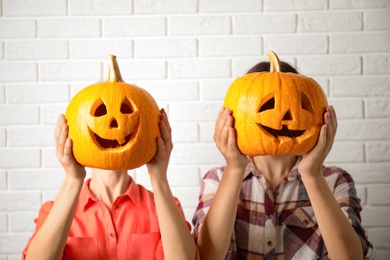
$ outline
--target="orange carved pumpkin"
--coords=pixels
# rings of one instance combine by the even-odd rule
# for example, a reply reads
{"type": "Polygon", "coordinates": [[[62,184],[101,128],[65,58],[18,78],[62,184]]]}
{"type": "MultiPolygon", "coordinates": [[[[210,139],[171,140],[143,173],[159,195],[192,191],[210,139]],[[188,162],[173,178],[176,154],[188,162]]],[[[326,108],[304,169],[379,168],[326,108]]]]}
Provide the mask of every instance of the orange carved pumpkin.
{"type": "Polygon", "coordinates": [[[109,72],[108,81],[91,85],[83,89],[72,98],[65,114],[69,127],[69,136],[73,142],[73,153],[75,158],[80,164],[88,167],[115,170],[126,170],[136,168],[150,161],[157,152],[156,139],[160,134],[158,122],[160,113],[159,109],[154,99],[147,91],[134,85],[125,83],[122,78],[114,55],[110,55],[109,72]]]}
{"type": "Polygon", "coordinates": [[[264,155],[301,155],[310,151],[316,144],[323,121],[323,116],[327,106],[327,99],[322,89],[315,80],[299,74],[280,72],[280,62],[275,52],[270,52],[268,56],[270,60],[270,72],[257,72],[248,74],[235,80],[228,89],[224,101],[224,106],[230,109],[234,118],[234,127],[236,131],[238,147],[243,154],[251,156],[264,155]]]}

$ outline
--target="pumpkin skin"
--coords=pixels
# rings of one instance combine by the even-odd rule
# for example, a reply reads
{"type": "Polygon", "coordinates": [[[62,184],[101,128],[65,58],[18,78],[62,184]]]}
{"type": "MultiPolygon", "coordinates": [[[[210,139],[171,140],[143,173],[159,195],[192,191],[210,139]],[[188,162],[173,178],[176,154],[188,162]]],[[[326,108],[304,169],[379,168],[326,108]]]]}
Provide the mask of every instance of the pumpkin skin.
{"type": "Polygon", "coordinates": [[[123,82],[115,56],[110,54],[109,73],[108,81],[91,85],[83,89],[74,96],[70,102],[65,114],[69,128],[69,136],[73,142],[73,154],[77,162],[86,167],[113,170],[127,170],[137,168],[150,161],[154,156],[157,150],[156,139],[160,134],[159,127],[159,120],[160,112],[157,103],[147,91],[134,85],[123,82]]]}
{"type": "Polygon", "coordinates": [[[249,156],[266,155],[302,155],[310,151],[316,145],[323,121],[323,116],[328,105],[326,97],[322,89],[316,81],[300,74],[280,72],[279,60],[274,52],[270,52],[269,57],[271,61],[270,72],[257,72],[248,74],[235,80],[229,87],[224,100],[224,106],[232,111],[237,139],[237,146],[242,153],[249,156]]]}

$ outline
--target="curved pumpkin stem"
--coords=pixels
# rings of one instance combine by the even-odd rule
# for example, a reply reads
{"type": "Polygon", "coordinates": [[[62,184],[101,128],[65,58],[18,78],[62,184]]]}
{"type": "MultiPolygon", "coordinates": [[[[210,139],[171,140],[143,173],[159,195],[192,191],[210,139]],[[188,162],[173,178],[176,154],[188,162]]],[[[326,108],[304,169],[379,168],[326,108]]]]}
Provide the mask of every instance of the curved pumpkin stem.
{"type": "Polygon", "coordinates": [[[278,57],[275,52],[274,53],[272,50],[268,52],[268,57],[270,61],[270,72],[281,72],[280,66],[280,62],[278,57]]]}
{"type": "Polygon", "coordinates": [[[119,66],[116,60],[116,56],[111,54],[109,56],[108,79],[106,80],[109,82],[124,82],[124,80],[122,78],[120,71],[119,66]]]}

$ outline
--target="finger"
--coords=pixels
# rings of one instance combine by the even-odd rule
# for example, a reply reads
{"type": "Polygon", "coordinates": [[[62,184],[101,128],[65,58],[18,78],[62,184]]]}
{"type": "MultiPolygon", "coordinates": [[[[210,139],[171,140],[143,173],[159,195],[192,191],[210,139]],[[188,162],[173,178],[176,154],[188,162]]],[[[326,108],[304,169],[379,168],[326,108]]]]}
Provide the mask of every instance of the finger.
{"type": "Polygon", "coordinates": [[[168,132],[171,133],[172,131],[168,118],[168,116],[164,109],[161,109],[161,120],[163,121],[168,132]]]}
{"type": "Polygon", "coordinates": [[[69,157],[69,158],[73,157],[72,150],[72,146],[73,144],[71,139],[69,138],[67,138],[64,145],[64,155],[65,157],[69,157]]]}
{"type": "Polygon", "coordinates": [[[62,157],[64,156],[65,143],[68,137],[68,126],[65,124],[63,124],[61,128],[61,129],[58,141],[57,148],[57,156],[62,157]]]}
{"type": "Polygon", "coordinates": [[[171,133],[168,130],[166,126],[164,121],[160,121],[160,127],[161,139],[164,144],[164,147],[169,148],[171,150],[173,146],[171,137],[171,133]]]}
{"type": "Polygon", "coordinates": [[[229,110],[224,108],[221,115],[220,116],[217,122],[215,131],[215,135],[216,139],[221,139],[222,137],[221,135],[224,130],[228,116],[229,116],[230,112],[229,110]]]}
{"type": "Polygon", "coordinates": [[[54,134],[55,142],[57,145],[58,141],[60,134],[62,126],[64,123],[64,116],[62,113],[58,118],[54,129],[54,134]]]}
{"type": "Polygon", "coordinates": [[[165,145],[163,139],[161,137],[157,137],[156,143],[157,145],[157,149],[156,156],[157,156],[165,152],[165,145]]]}
{"type": "Polygon", "coordinates": [[[336,132],[338,125],[337,121],[337,117],[336,112],[333,106],[330,106],[330,110],[329,108],[331,115],[331,123],[336,132]]]}
{"type": "Polygon", "coordinates": [[[229,127],[229,131],[228,146],[230,148],[235,148],[236,146],[236,135],[235,131],[233,127],[229,127]]]}

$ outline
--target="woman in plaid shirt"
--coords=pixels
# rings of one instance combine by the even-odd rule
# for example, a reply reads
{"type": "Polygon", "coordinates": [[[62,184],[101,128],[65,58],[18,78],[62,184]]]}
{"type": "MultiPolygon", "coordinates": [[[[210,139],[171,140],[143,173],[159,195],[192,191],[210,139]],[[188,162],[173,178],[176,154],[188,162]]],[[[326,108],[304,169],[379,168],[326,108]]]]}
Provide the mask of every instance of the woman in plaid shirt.
{"type": "MultiPolygon", "coordinates": [[[[203,178],[199,199],[199,203],[193,219],[197,243],[202,259],[356,259],[373,259],[375,252],[361,224],[360,212],[362,209],[352,177],[340,168],[323,166],[326,157],[330,151],[336,134],[337,124],[336,114],[332,106],[328,106],[324,115],[324,121],[317,144],[309,153],[302,156],[257,156],[249,158],[240,153],[236,145],[236,139],[231,111],[222,107],[216,120],[214,138],[216,144],[226,161],[226,166],[212,169],[203,178]]],[[[269,62],[262,62],[248,72],[269,71],[269,62]]],[[[281,62],[282,71],[297,73],[295,69],[286,63],[281,62]]]]}

